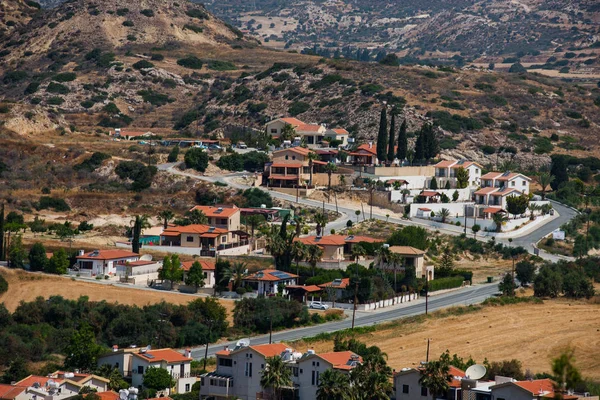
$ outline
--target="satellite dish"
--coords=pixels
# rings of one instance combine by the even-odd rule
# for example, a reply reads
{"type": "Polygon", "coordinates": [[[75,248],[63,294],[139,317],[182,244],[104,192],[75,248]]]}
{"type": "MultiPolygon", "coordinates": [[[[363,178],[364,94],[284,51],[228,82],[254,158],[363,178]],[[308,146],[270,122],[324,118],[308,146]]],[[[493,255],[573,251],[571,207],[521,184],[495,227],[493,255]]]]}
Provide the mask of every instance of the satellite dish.
{"type": "Polygon", "coordinates": [[[245,339],[241,339],[236,343],[236,347],[248,347],[250,344],[250,340],[247,338],[243,338],[245,339]]]}
{"type": "Polygon", "coordinates": [[[151,256],[153,255],[147,254],[140,256],[140,261],[152,261],[153,257],[151,256]]]}
{"type": "Polygon", "coordinates": [[[471,366],[465,371],[465,375],[470,379],[475,379],[473,380],[481,379],[486,373],[487,372],[486,367],[480,364],[476,364],[471,366]]]}

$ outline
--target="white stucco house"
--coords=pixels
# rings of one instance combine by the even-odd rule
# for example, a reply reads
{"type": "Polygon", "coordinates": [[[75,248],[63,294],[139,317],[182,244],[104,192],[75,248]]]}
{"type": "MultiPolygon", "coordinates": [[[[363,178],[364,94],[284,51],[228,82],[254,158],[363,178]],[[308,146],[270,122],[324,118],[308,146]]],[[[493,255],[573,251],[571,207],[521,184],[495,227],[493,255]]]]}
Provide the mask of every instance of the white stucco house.
{"type": "Polygon", "coordinates": [[[126,265],[131,262],[135,262],[139,260],[140,256],[139,254],[124,250],[97,250],[87,253],[81,250],[76,258],[76,267],[83,272],[89,272],[92,276],[101,275],[113,275],[117,274],[117,269],[126,265]]]}
{"type": "MultiPolygon", "coordinates": [[[[298,275],[287,272],[271,269],[265,269],[267,270],[262,270],[248,276],[243,279],[247,285],[253,288],[258,295],[274,295],[278,293],[280,285],[288,286],[297,284],[298,275]]],[[[284,288],[283,295],[287,294],[284,288]]]]}
{"type": "Polygon", "coordinates": [[[439,188],[444,188],[447,181],[450,182],[450,188],[457,188],[456,171],[463,167],[468,173],[468,187],[476,187],[480,185],[481,177],[481,172],[483,168],[479,163],[463,160],[444,160],[433,166],[435,167],[435,176],[439,188]]]}

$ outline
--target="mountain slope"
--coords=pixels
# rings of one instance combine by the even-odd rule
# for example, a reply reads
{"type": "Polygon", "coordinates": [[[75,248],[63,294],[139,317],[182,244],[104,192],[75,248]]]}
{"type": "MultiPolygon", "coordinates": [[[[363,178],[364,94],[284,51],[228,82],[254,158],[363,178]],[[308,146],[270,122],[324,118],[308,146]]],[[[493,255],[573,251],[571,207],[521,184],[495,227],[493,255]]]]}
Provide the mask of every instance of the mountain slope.
{"type": "Polygon", "coordinates": [[[39,13],[40,5],[34,1],[16,0],[0,0],[0,41],[11,36],[13,32],[25,25],[37,14],[39,13]]]}

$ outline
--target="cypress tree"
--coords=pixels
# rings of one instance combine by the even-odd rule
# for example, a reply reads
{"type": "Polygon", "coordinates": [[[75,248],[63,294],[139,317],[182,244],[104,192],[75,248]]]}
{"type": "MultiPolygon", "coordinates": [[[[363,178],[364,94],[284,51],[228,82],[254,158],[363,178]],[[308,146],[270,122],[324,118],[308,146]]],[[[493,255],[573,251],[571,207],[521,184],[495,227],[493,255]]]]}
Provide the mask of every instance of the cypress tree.
{"type": "Polygon", "coordinates": [[[387,156],[387,138],[388,134],[387,129],[387,114],[385,106],[381,112],[379,132],[378,133],[376,150],[377,152],[377,157],[380,163],[386,162],[387,156]]]}
{"type": "Polygon", "coordinates": [[[3,202],[0,213],[0,260],[5,260],[5,248],[4,244],[5,228],[5,221],[4,219],[5,207],[3,202]]]}
{"type": "Polygon", "coordinates": [[[407,141],[407,134],[406,130],[407,130],[406,120],[404,120],[400,127],[397,146],[398,146],[397,153],[397,158],[402,162],[407,156],[407,148],[408,150],[407,141]]]}
{"type": "Polygon", "coordinates": [[[390,124],[389,139],[388,150],[387,159],[390,163],[394,160],[395,156],[395,118],[396,117],[395,112],[392,111],[391,123],[390,124]]]}
{"type": "Polygon", "coordinates": [[[428,123],[423,125],[421,132],[424,138],[424,159],[428,160],[436,157],[439,152],[439,144],[432,125],[428,123]]]}
{"type": "Polygon", "coordinates": [[[437,181],[435,177],[434,176],[430,183],[430,189],[435,190],[439,189],[438,188],[438,186],[437,181]]]}

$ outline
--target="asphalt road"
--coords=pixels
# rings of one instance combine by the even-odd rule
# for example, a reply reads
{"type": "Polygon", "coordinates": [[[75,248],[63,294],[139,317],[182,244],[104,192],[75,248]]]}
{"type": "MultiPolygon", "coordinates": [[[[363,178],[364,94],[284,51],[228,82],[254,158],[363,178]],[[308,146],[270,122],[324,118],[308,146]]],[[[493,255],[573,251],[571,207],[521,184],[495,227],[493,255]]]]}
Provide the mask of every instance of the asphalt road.
{"type": "MultiPolygon", "coordinates": [[[[498,284],[491,284],[487,285],[478,285],[435,296],[430,296],[428,306],[429,312],[453,306],[477,304],[494,295],[498,290],[498,284]]],[[[411,302],[385,309],[381,311],[361,312],[356,313],[355,327],[368,326],[425,313],[425,300],[422,298],[411,302]]],[[[272,334],[272,342],[289,342],[327,332],[333,332],[344,329],[351,328],[352,318],[350,317],[340,321],[332,322],[319,325],[277,332],[272,334]]],[[[236,342],[228,342],[209,346],[208,351],[208,357],[213,356],[218,351],[227,346],[231,349],[235,347],[236,342]]],[[[251,337],[249,342],[253,345],[269,343],[269,334],[251,337]]],[[[206,346],[192,348],[192,358],[201,360],[205,355],[206,346]]]]}
{"type": "MultiPolygon", "coordinates": [[[[554,201],[552,203],[555,210],[559,215],[533,231],[522,236],[513,238],[511,246],[521,246],[534,254],[534,245],[541,239],[565,223],[569,221],[578,213],[574,210],[554,201]]],[[[250,174],[243,172],[217,176],[203,176],[187,173],[175,168],[177,163],[158,165],[158,169],[170,173],[210,182],[219,182],[228,184],[230,187],[244,190],[251,187],[231,181],[233,178],[250,174]]],[[[462,229],[454,227],[446,228],[440,227],[440,223],[424,220],[410,220],[387,217],[374,211],[373,218],[405,226],[410,225],[423,227],[427,229],[436,230],[446,234],[457,235],[462,234],[462,229]]],[[[335,203],[325,203],[325,210],[340,212],[341,216],[335,221],[328,223],[324,231],[327,232],[332,229],[338,231],[345,228],[348,220],[356,221],[355,209],[340,206],[336,207],[335,203]]],[[[261,189],[269,192],[272,197],[287,201],[296,202],[296,196],[286,194],[260,187],[261,189]]],[[[300,197],[298,203],[307,206],[322,208],[324,203],[300,197]]],[[[555,255],[540,251],[540,257],[552,261],[570,258],[555,255]]],[[[370,216],[370,207],[365,206],[365,218],[370,216]]],[[[508,239],[497,239],[496,241],[509,245],[508,239]]],[[[488,237],[479,236],[478,239],[482,241],[489,241],[488,237]]],[[[362,211],[359,219],[363,218],[362,211]]]]}

